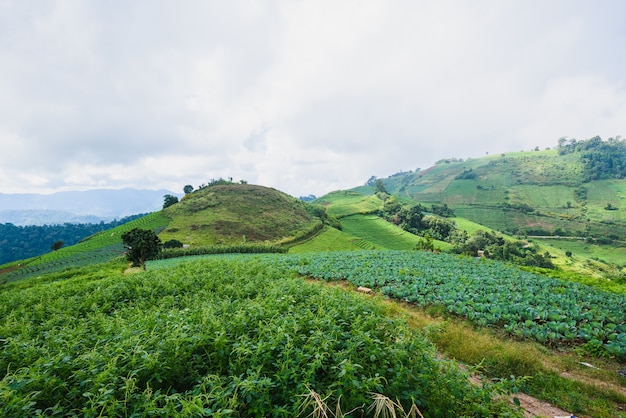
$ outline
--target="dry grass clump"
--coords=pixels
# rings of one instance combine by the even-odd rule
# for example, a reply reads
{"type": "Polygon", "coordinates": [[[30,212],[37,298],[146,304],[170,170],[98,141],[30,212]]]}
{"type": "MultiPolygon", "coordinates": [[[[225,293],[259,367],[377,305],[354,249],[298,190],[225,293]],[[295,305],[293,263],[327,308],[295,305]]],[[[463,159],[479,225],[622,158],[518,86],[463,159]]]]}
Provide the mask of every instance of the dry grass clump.
{"type": "MultiPolygon", "coordinates": [[[[337,398],[337,403],[334,411],[328,406],[327,401],[331,395],[323,398],[315,391],[310,389],[308,394],[302,395],[304,399],[300,407],[299,418],[305,413],[311,411],[305,418],[343,418],[359,410],[364,411],[365,405],[356,408],[345,413],[341,409],[341,397],[337,398]]],[[[398,399],[394,401],[382,394],[378,393],[371,393],[372,402],[367,409],[368,415],[374,418],[424,418],[417,406],[413,403],[407,412],[398,399]]]]}

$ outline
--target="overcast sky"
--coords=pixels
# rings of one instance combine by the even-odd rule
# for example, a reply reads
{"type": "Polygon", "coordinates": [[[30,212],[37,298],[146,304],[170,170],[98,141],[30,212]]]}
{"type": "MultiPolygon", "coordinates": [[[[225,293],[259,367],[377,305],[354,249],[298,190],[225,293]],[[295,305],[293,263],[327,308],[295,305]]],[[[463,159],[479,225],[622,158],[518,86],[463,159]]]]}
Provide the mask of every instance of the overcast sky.
{"type": "Polygon", "coordinates": [[[363,184],[370,176],[384,177],[402,170],[426,169],[442,157],[468,158],[493,153],[555,147],[560,137],[578,138],[626,136],[626,0],[412,1],[377,0],[247,1],[0,0],[0,193],[42,192],[129,187],[181,191],[185,184],[198,185],[220,177],[273,187],[295,196],[324,193],[363,184]]]}

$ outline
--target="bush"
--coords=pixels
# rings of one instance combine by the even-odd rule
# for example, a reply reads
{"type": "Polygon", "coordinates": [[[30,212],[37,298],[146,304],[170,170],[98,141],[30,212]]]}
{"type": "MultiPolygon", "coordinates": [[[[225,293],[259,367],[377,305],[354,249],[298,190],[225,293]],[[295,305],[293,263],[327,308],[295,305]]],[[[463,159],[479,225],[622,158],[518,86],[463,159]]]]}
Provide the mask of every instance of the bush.
{"type": "Polygon", "coordinates": [[[172,239],[167,241],[163,244],[163,248],[181,248],[183,247],[183,243],[175,239],[172,239]]]}

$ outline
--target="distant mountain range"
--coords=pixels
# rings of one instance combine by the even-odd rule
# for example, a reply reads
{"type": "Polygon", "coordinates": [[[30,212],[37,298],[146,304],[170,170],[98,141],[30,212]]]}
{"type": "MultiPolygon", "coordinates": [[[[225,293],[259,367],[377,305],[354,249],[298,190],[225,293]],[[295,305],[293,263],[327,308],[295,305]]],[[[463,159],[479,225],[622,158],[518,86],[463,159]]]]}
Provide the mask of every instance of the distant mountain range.
{"type": "Polygon", "coordinates": [[[167,194],[181,196],[168,190],[151,190],[126,188],[124,189],[100,189],[85,191],[75,191],[59,192],[51,194],[0,194],[0,223],[11,223],[18,226],[29,225],[48,225],[68,223],[98,223],[102,221],[106,222],[135,214],[151,212],[161,209],[163,205],[163,196],[167,194]]]}

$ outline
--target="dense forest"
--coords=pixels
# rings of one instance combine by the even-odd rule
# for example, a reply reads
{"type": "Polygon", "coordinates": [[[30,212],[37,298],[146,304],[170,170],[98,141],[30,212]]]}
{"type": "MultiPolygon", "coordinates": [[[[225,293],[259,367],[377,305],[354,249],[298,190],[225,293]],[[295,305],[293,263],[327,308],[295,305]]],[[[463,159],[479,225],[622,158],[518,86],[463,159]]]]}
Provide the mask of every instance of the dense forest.
{"type": "Polygon", "coordinates": [[[585,140],[581,140],[561,138],[559,141],[558,148],[559,155],[574,153],[579,153],[585,166],[585,174],[584,181],[607,179],[615,178],[619,179],[626,178],[626,141],[620,137],[614,138],[610,138],[605,142],[598,136],[585,140]]]}
{"type": "Polygon", "coordinates": [[[94,234],[112,228],[143,216],[146,214],[137,214],[107,223],[101,222],[97,224],[73,224],[67,223],[60,225],[26,226],[16,226],[10,223],[0,224],[0,265],[12,261],[34,257],[52,251],[53,247],[57,249],[64,245],[74,245],[81,240],[94,234]]]}

